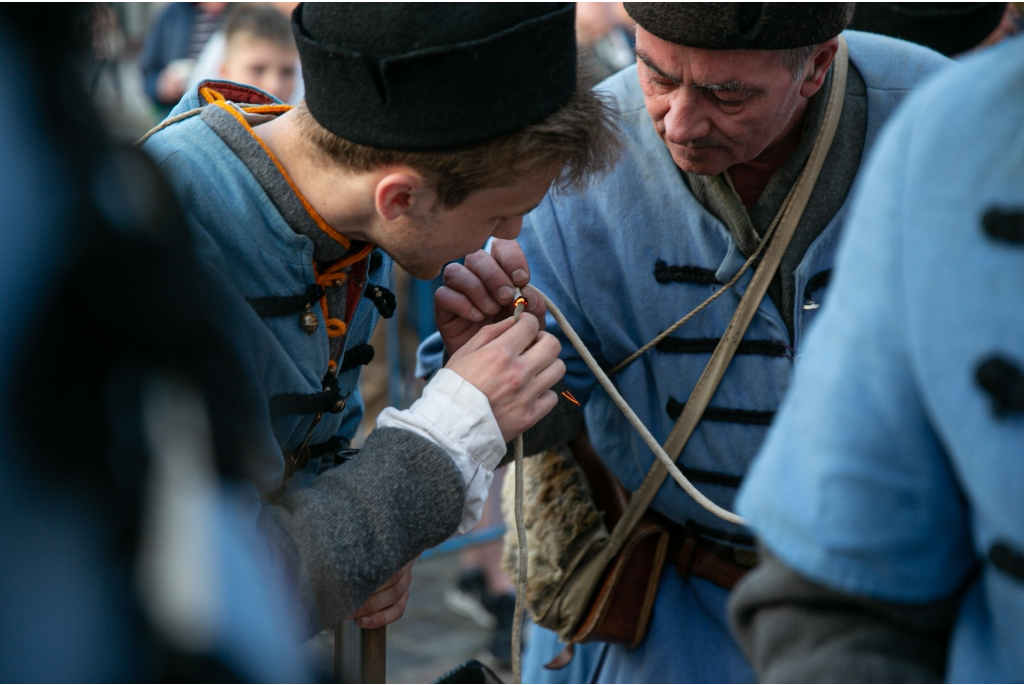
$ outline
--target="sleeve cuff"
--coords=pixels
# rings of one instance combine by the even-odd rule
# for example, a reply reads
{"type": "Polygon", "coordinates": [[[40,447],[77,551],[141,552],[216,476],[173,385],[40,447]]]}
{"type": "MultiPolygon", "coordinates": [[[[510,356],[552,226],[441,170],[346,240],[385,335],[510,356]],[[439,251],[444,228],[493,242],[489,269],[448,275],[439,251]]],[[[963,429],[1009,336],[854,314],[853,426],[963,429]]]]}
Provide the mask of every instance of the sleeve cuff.
{"type": "Polygon", "coordinates": [[[412,431],[435,442],[447,452],[462,474],[466,489],[466,504],[459,532],[467,532],[479,519],[495,469],[506,452],[506,446],[486,396],[480,390],[451,370],[442,368],[426,387],[421,398],[407,410],[386,409],[378,416],[377,427],[394,427],[412,431]]]}

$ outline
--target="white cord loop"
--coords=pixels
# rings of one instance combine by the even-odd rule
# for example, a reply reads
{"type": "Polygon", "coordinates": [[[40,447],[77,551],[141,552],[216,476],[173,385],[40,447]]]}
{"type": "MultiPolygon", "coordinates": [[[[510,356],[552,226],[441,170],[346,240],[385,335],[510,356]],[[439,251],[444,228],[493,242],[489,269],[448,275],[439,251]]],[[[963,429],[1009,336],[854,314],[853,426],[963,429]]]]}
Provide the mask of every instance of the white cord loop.
{"type": "Polygon", "coordinates": [[[555,304],[535,286],[531,286],[544,300],[547,307],[573,346],[581,356],[598,381],[662,464],[686,493],[705,509],[716,516],[729,522],[741,525],[747,525],[746,520],[714,503],[700,492],[682,473],[623,398],[555,304]]]}
{"type": "MultiPolygon", "coordinates": [[[[516,596],[512,630],[512,669],[515,683],[521,683],[521,637],[528,569],[528,556],[525,525],[523,514],[523,437],[520,433],[514,441],[515,475],[515,493],[514,512],[517,532],[518,552],[518,572],[516,596]]],[[[527,304],[520,288],[515,287],[514,318],[518,321],[527,304]]]]}

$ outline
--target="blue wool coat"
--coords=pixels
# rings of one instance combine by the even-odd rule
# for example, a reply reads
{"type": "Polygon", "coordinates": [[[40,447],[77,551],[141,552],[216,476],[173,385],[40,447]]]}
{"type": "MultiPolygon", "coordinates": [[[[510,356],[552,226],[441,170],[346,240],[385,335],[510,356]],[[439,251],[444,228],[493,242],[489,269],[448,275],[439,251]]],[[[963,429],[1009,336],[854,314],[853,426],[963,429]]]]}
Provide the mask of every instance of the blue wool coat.
{"type": "Polygon", "coordinates": [[[882,135],[854,202],[831,295],[797,365],[793,386],[740,494],[739,506],[765,544],[787,565],[808,578],[840,591],[892,602],[921,603],[942,599],[969,584],[953,633],[946,677],[953,682],[1018,682],[1024,678],[1024,461],[1024,129],[1024,41],[1017,39],[993,49],[946,73],[914,96],[882,135]]]}
{"type": "MultiPolygon", "coordinates": [[[[675,322],[731,278],[745,261],[727,227],[693,196],[655,130],[645,109],[635,66],[607,80],[602,88],[615,97],[627,138],[625,154],[613,172],[580,192],[550,195],[525,219],[520,241],[531,266],[531,282],[541,288],[561,309],[603,368],[610,368],[675,322]]],[[[770,298],[764,299],[744,339],[759,342],[734,358],[702,421],[678,461],[684,472],[713,501],[731,510],[739,486],[788,387],[793,365],[818,310],[804,307],[807,288],[814,277],[829,270],[849,210],[846,203],[807,250],[795,273],[794,338],[770,298]]],[[[613,646],[603,658],[599,680],[638,681],[740,680],[754,677],[730,639],[725,616],[725,591],[698,578],[685,581],[669,570],[664,576],[647,640],[633,652],[613,646]]],[[[612,378],[621,393],[658,440],[663,442],[710,356],[710,349],[699,349],[699,341],[720,338],[751,278],[749,272],[728,292],[674,334],[683,352],[651,350],[612,378]]],[[[926,77],[950,63],[936,53],[898,40],[847,31],[850,59],[865,81],[868,102],[865,150],[872,148],[881,128],[906,94],[926,77]]],[[[547,329],[562,337],[568,387],[586,407],[587,423],[594,446],[622,485],[636,490],[655,458],[594,378],[551,319],[547,329]]],[[[751,531],[722,521],[695,504],[670,477],[655,498],[653,508],[680,524],[689,522],[707,535],[726,540],[746,540],[751,531]]],[[[537,641],[551,641],[550,632],[537,630],[537,641]]],[[[825,297],[826,287],[812,294],[817,303],[825,297]]]]}
{"type": "MultiPolygon", "coordinates": [[[[291,454],[303,443],[316,412],[288,407],[280,398],[314,397],[322,393],[331,355],[329,338],[318,301],[313,301],[311,310],[319,322],[311,336],[299,327],[299,311],[274,316],[252,305],[268,298],[301,297],[315,283],[313,239],[294,230],[282,213],[282,191],[272,197],[218,130],[242,146],[252,137],[223,111],[212,110],[170,125],[148,139],[143,148],[164,172],[184,210],[200,257],[207,263],[222,289],[236,304],[223,312],[268,399],[272,432],[254,437],[261,457],[255,479],[262,493],[279,487],[284,471],[284,454],[291,454]]],[[[392,267],[391,257],[376,249],[368,261],[368,272],[355,298],[356,305],[336,361],[343,370],[346,352],[367,343],[380,314],[376,303],[362,293],[386,290],[392,267]]],[[[309,445],[324,445],[336,436],[343,448],[353,439],[364,410],[357,386],[361,365],[356,363],[338,374],[337,396],[345,398],[345,408],[339,414],[325,411],[309,439],[309,445]]],[[[303,470],[292,477],[288,488],[308,485],[319,471],[321,456],[315,456],[303,470]]],[[[170,118],[205,104],[198,90],[206,83],[189,92],[171,112],[170,118]]],[[[287,189],[287,183],[271,167],[263,181],[287,189]]],[[[261,91],[247,87],[259,102],[280,103],[261,91]]]]}

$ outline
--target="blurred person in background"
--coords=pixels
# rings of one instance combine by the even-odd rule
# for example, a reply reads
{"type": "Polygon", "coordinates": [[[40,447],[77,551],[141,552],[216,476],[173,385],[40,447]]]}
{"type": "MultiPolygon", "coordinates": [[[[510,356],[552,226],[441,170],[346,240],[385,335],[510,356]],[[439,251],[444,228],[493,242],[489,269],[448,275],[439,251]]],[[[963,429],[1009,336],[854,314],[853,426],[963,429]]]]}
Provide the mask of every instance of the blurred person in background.
{"type": "MultiPolygon", "coordinates": [[[[215,79],[223,77],[221,70],[225,61],[226,35],[225,29],[221,28],[212,35],[196,60],[189,77],[186,90],[192,89],[201,81],[209,79],[215,79]]],[[[301,70],[301,63],[296,53],[293,69],[294,75],[293,90],[288,94],[278,99],[291,104],[298,104],[303,99],[304,91],[301,70]]],[[[291,14],[298,2],[273,2],[271,3],[240,3],[233,6],[229,11],[229,15],[237,11],[242,11],[243,7],[272,7],[289,21],[291,14]]]]}
{"type": "Polygon", "coordinates": [[[942,2],[900,3],[868,2],[857,4],[851,24],[852,29],[885,35],[926,46],[949,57],[960,57],[997,44],[1018,32],[1016,21],[1020,15],[1013,3],[1000,2],[980,3],[946,3],[942,2]]]}
{"type": "Polygon", "coordinates": [[[288,101],[295,88],[296,68],[299,58],[289,20],[271,5],[259,5],[244,3],[232,8],[228,13],[224,28],[225,42],[224,59],[220,69],[220,76],[227,80],[254,86],[282,101],[288,101]]]}
{"type": "Polygon", "coordinates": [[[141,71],[137,59],[145,33],[143,25],[148,26],[147,16],[159,13],[145,3],[92,3],[92,49],[86,57],[87,64],[82,65],[85,87],[113,139],[129,143],[134,142],[160,120],[152,100],[146,95],[141,71]]]}
{"type": "Polygon", "coordinates": [[[195,61],[212,35],[220,27],[228,2],[182,2],[169,4],[150,29],[138,60],[142,71],[147,95],[159,106],[166,108],[178,102],[184,93],[195,61]]]}
{"type": "Polygon", "coordinates": [[[199,268],[174,198],[147,157],[134,149],[109,143],[71,65],[84,63],[89,44],[89,4],[54,13],[48,6],[9,4],[0,7],[0,94],[23,101],[0,122],[0,339],[0,679],[6,682],[301,681],[310,677],[297,651],[298,621],[285,577],[247,512],[249,472],[255,458],[259,392],[220,327],[226,303],[199,268]]]}
{"type": "MultiPolygon", "coordinates": [[[[562,371],[552,337],[539,329],[544,306],[535,296],[520,321],[512,321],[513,284],[482,309],[464,308],[473,323],[448,329],[452,357],[409,410],[386,409],[358,455],[348,449],[363,413],[357,386],[360,370],[374,355],[367,342],[377,319],[394,315],[396,300],[386,286],[394,259],[416,277],[433,278],[445,264],[476,248],[492,235],[515,237],[524,215],[554,183],[576,185],[611,165],[619,144],[608,104],[578,79],[572,4],[300,4],[291,20],[306,74],[306,101],[294,109],[252,88],[224,82],[204,82],[185,96],[143,144],[189,209],[189,224],[212,277],[236,295],[230,323],[238,339],[247,341],[266,397],[265,426],[279,446],[253,478],[264,500],[259,519],[288,566],[302,598],[308,629],[331,626],[348,615],[368,629],[395,621],[404,610],[413,559],[424,550],[477,523],[494,470],[508,454],[507,443],[549,411],[572,412],[554,391],[562,371]]],[[[517,285],[526,286],[530,274],[516,272],[517,285]]]]}
{"type": "Polygon", "coordinates": [[[577,40],[582,53],[590,58],[597,76],[603,79],[627,67],[635,62],[633,27],[636,23],[627,15],[621,2],[579,2],[577,6],[577,40]]]}

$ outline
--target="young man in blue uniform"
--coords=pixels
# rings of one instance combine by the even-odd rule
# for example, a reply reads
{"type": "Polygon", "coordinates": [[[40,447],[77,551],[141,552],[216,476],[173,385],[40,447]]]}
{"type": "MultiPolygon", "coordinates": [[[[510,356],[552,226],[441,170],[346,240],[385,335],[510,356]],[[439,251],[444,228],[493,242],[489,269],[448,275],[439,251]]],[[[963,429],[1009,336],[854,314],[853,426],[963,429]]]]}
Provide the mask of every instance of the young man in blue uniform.
{"type": "Polygon", "coordinates": [[[742,488],[737,504],[767,550],[761,565],[736,589],[731,609],[739,636],[761,679],[773,682],[1018,682],[1024,679],[1024,500],[1020,495],[1024,474],[1024,147],[1024,42],[1015,38],[948,71],[908,101],[881,136],[855,198],[839,255],[830,299],[808,339],[780,414],[742,488]]]}
{"type": "MultiPolygon", "coordinates": [[[[852,8],[847,4],[627,3],[626,9],[637,22],[637,64],[606,81],[602,88],[616,99],[627,139],[626,154],[612,173],[578,192],[551,194],[525,220],[519,245],[496,240],[490,255],[477,255],[446,271],[447,285],[436,297],[441,335],[454,351],[445,320],[460,320],[459,293],[474,301],[506,284],[515,269],[528,269],[532,281],[557,304],[603,368],[611,369],[722,287],[754,251],[788,195],[814,144],[832,77],[831,66],[852,8]]],[[[945,67],[949,60],[929,50],[884,37],[848,32],[849,70],[839,124],[822,170],[779,269],[711,403],[678,461],[683,472],[714,502],[728,509],[788,386],[793,363],[827,289],[835,247],[847,218],[847,194],[858,175],[862,156],[902,98],[929,75],[945,67]]],[[[669,479],[651,507],[669,521],[673,541],[670,552],[645,640],[635,649],[594,643],[577,646],[577,661],[586,668],[544,672],[540,667],[562,650],[553,633],[538,627],[527,648],[525,679],[614,682],[742,682],[755,677],[729,631],[725,603],[734,578],[747,572],[754,542],[750,529],[724,522],[703,510],[669,479]],[[712,569],[692,572],[682,555],[695,546],[705,551],[712,569]]],[[[659,441],[665,441],[750,281],[750,273],[677,332],[612,376],[620,392],[659,441]]],[[[548,325],[562,341],[569,389],[585,405],[586,421],[595,449],[622,485],[635,491],[655,458],[552,323],[548,325]]]]}
{"type": "MultiPolygon", "coordinates": [[[[292,18],[306,85],[306,101],[295,110],[250,87],[228,82],[204,82],[186,96],[143,146],[168,177],[187,213],[198,250],[238,306],[226,312],[267,397],[265,431],[252,437],[264,460],[253,478],[264,504],[258,515],[300,592],[311,628],[330,626],[365,602],[354,615],[363,627],[377,627],[402,616],[409,579],[408,565],[420,552],[475,522],[507,442],[557,405],[551,389],[564,373],[555,339],[540,331],[537,303],[517,324],[506,318],[474,337],[408,411],[385,410],[358,457],[345,452],[363,414],[357,387],[360,367],[374,356],[367,342],[379,316],[392,316],[395,298],[386,288],[394,259],[415,277],[433,278],[444,264],[477,249],[489,236],[516,237],[523,215],[539,203],[553,182],[572,185],[608,163],[616,146],[610,108],[577,80],[572,4],[446,5],[331,3],[298,6],[292,18]]],[[[478,318],[502,309],[493,302],[484,304],[478,318]]]]}

